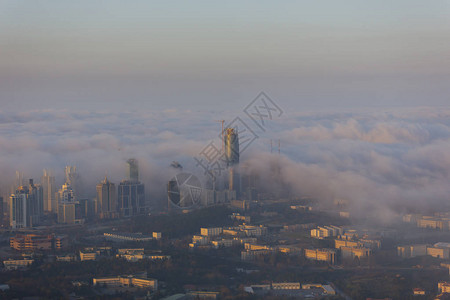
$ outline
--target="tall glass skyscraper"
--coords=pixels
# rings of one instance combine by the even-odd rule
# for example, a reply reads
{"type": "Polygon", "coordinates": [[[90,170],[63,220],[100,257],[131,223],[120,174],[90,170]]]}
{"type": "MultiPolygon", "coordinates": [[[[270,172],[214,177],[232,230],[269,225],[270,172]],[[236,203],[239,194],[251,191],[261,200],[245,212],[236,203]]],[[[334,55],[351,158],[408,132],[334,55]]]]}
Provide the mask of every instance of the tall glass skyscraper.
{"type": "Polygon", "coordinates": [[[100,218],[113,218],[117,217],[117,198],[116,193],[115,184],[111,182],[105,177],[105,178],[102,182],[98,184],[96,188],[97,192],[97,206],[96,211],[100,218]]]}
{"type": "Polygon", "coordinates": [[[126,217],[146,213],[148,209],[146,205],[145,198],[145,189],[144,185],[139,180],[138,163],[136,159],[130,159],[127,161],[128,167],[128,179],[121,182],[118,187],[118,209],[121,216],[126,217]]]}
{"type": "Polygon", "coordinates": [[[77,189],[74,187],[78,186],[78,177],[75,166],[65,166],[65,182],[56,194],[56,199],[58,206],[58,223],[72,224],[76,223],[76,217],[75,210],[77,203],[78,196],[76,193],[77,189]]]}
{"type": "Polygon", "coordinates": [[[15,229],[20,228],[31,227],[32,225],[30,215],[30,202],[27,196],[27,193],[18,190],[10,196],[10,224],[11,228],[15,229]]]}
{"type": "Polygon", "coordinates": [[[58,208],[56,199],[55,194],[56,190],[55,181],[55,177],[53,176],[52,175],[51,171],[44,169],[43,171],[43,175],[41,178],[41,184],[43,191],[43,205],[44,211],[47,211],[57,213],[58,208]]]}
{"type": "Polygon", "coordinates": [[[39,186],[34,184],[31,178],[28,186],[20,186],[10,197],[10,226],[15,229],[18,228],[22,228],[31,227],[39,224],[41,217],[43,213],[43,197],[42,188],[39,186]]]}
{"type": "Polygon", "coordinates": [[[75,223],[75,203],[76,198],[73,190],[71,186],[66,182],[56,194],[56,197],[58,205],[58,223],[62,223],[71,224],[75,223]]]}
{"type": "Polygon", "coordinates": [[[224,141],[226,162],[228,167],[229,174],[228,183],[228,189],[236,191],[237,198],[240,194],[240,178],[238,170],[239,158],[240,155],[239,150],[239,141],[237,128],[226,128],[224,141]]]}
{"type": "Polygon", "coordinates": [[[65,169],[65,183],[69,186],[70,186],[73,191],[73,196],[77,199],[81,197],[80,191],[81,193],[80,186],[80,177],[77,172],[76,166],[66,166],[65,169]]]}

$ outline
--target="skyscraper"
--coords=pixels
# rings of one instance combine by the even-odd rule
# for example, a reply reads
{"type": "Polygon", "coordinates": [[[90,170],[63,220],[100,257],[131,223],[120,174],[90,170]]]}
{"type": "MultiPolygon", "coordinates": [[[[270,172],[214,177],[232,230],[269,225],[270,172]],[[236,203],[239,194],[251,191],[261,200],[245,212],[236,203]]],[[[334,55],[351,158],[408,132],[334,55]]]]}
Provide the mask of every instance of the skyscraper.
{"type": "Polygon", "coordinates": [[[235,165],[239,163],[239,142],[238,133],[236,128],[226,128],[225,131],[225,137],[224,141],[225,149],[225,154],[226,158],[227,166],[231,166],[235,165]]]}
{"type": "Polygon", "coordinates": [[[43,206],[43,191],[42,186],[38,184],[36,185],[34,184],[33,179],[29,179],[29,184],[28,188],[29,192],[29,197],[31,197],[31,212],[32,220],[33,224],[39,224],[44,211],[43,206]]]}
{"type": "Polygon", "coordinates": [[[134,159],[130,159],[127,161],[128,167],[127,174],[129,179],[121,181],[118,187],[118,208],[120,215],[125,217],[146,213],[148,209],[146,205],[145,198],[145,189],[144,185],[139,180],[138,162],[134,159]]]}
{"type": "Polygon", "coordinates": [[[228,168],[229,173],[228,184],[228,189],[236,191],[237,198],[239,197],[240,191],[240,178],[238,170],[239,158],[240,155],[239,150],[239,141],[237,128],[226,128],[225,133],[224,143],[225,149],[225,156],[228,168]]]}
{"type": "Polygon", "coordinates": [[[76,167],[77,166],[66,166],[65,169],[65,183],[70,186],[73,191],[74,197],[78,199],[81,195],[80,194],[80,178],[77,172],[76,167]]]}
{"type": "Polygon", "coordinates": [[[31,178],[28,186],[23,185],[23,186],[18,187],[16,191],[10,197],[10,226],[13,228],[20,228],[31,227],[39,224],[42,215],[43,209],[43,200],[42,187],[34,185],[33,181],[31,178]]]}
{"type": "Polygon", "coordinates": [[[22,172],[16,171],[15,174],[15,178],[14,183],[11,187],[10,192],[12,194],[14,194],[18,188],[24,185],[24,180],[23,178],[24,176],[22,172]]]}
{"type": "Polygon", "coordinates": [[[138,162],[136,159],[132,158],[128,160],[127,159],[128,169],[128,180],[131,181],[139,181],[139,177],[138,162]]]}
{"type": "Polygon", "coordinates": [[[76,223],[76,218],[75,211],[76,203],[74,202],[60,202],[58,206],[58,223],[72,224],[76,223]]]}
{"type": "Polygon", "coordinates": [[[76,199],[72,187],[67,183],[62,185],[60,190],[56,193],[56,197],[58,205],[58,223],[64,223],[71,224],[75,223],[75,201],[76,199]]]}
{"type": "Polygon", "coordinates": [[[145,213],[147,209],[145,202],[145,191],[144,184],[139,182],[135,182],[124,180],[119,184],[118,189],[118,197],[119,211],[122,216],[133,216],[133,215],[145,213]]]}
{"type": "Polygon", "coordinates": [[[96,186],[97,192],[97,214],[102,218],[115,218],[117,215],[117,198],[116,193],[115,184],[110,182],[105,175],[105,179],[100,183],[96,186]]]}
{"type": "Polygon", "coordinates": [[[68,185],[72,185],[76,183],[75,182],[77,177],[76,169],[76,166],[66,166],[65,169],[65,181],[68,185]]]}
{"type": "Polygon", "coordinates": [[[58,208],[56,199],[55,194],[56,191],[55,186],[55,177],[53,176],[52,175],[51,171],[44,169],[43,171],[43,175],[41,178],[41,183],[43,191],[43,201],[44,211],[47,211],[57,213],[58,208]]]}
{"type": "Polygon", "coordinates": [[[77,195],[75,190],[73,186],[78,184],[78,176],[76,172],[76,167],[72,166],[65,166],[65,176],[66,181],[58,191],[56,194],[56,200],[58,207],[58,223],[72,224],[76,222],[75,209],[77,202],[77,195]]]}
{"type": "Polygon", "coordinates": [[[62,185],[61,190],[60,188],[56,194],[55,193],[57,203],[59,204],[63,202],[74,202],[76,198],[74,192],[72,188],[69,184],[66,183],[62,185]]]}
{"type": "Polygon", "coordinates": [[[18,189],[15,193],[11,194],[10,199],[10,226],[14,229],[21,228],[30,227],[32,226],[30,214],[30,202],[27,196],[27,193],[23,190],[18,189]]]}

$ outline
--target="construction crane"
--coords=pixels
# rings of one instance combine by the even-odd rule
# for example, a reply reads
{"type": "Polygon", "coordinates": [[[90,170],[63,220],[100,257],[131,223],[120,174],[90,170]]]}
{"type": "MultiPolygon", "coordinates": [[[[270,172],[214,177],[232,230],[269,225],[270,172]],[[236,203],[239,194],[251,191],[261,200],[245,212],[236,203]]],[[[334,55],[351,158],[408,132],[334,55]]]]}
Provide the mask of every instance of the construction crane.
{"type": "Polygon", "coordinates": [[[222,125],[221,137],[222,139],[222,153],[224,153],[224,124],[225,120],[216,120],[216,122],[220,122],[222,125]]]}

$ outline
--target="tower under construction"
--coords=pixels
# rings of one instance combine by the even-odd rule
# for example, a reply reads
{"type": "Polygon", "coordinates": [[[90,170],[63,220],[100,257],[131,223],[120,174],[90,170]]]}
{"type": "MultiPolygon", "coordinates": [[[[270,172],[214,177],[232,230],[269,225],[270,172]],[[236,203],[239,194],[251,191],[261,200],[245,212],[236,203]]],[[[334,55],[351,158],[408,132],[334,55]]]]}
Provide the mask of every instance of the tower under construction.
{"type": "Polygon", "coordinates": [[[229,190],[235,190],[238,196],[240,192],[240,177],[238,172],[239,156],[239,141],[237,128],[226,128],[225,132],[224,141],[225,155],[227,166],[229,170],[228,186],[229,190]]]}

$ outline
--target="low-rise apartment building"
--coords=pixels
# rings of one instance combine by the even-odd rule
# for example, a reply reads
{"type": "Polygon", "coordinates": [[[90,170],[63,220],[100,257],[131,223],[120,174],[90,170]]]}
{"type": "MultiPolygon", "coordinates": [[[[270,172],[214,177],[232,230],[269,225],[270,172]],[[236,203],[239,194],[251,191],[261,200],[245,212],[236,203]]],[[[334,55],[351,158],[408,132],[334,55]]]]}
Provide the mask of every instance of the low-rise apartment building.
{"type": "Polygon", "coordinates": [[[362,258],[369,257],[371,254],[371,249],[367,248],[361,248],[363,247],[358,248],[350,247],[341,247],[342,258],[355,258],[353,257],[362,258]]]}
{"type": "Polygon", "coordinates": [[[336,262],[336,250],[332,249],[305,249],[305,257],[308,259],[312,260],[323,261],[333,264],[336,262]]]}
{"type": "Polygon", "coordinates": [[[311,237],[319,239],[338,236],[338,235],[343,234],[343,228],[332,225],[328,225],[330,226],[319,226],[316,228],[311,230],[311,237]]]}
{"type": "Polygon", "coordinates": [[[2,262],[7,270],[11,270],[24,269],[31,265],[34,261],[33,259],[25,259],[17,260],[9,259],[2,262]]]}
{"type": "Polygon", "coordinates": [[[222,227],[216,227],[214,228],[201,228],[201,234],[202,236],[206,236],[211,237],[221,235],[223,231],[222,227]]]}
{"type": "Polygon", "coordinates": [[[157,290],[158,284],[157,280],[155,279],[134,276],[132,275],[123,275],[121,276],[101,278],[93,278],[93,286],[104,286],[111,287],[124,286],[129,287],[127,286],[132,286],[140,288],[148,288],[153,290],[157,290]]]}
{"type": "Polygon", "coordinates": [[[67,246],[67,235],[44,235],[28,234],[23,235],[18,235],[10,238],[10,248],[20,251],[50,250],[60,250],[67,246]]]}

